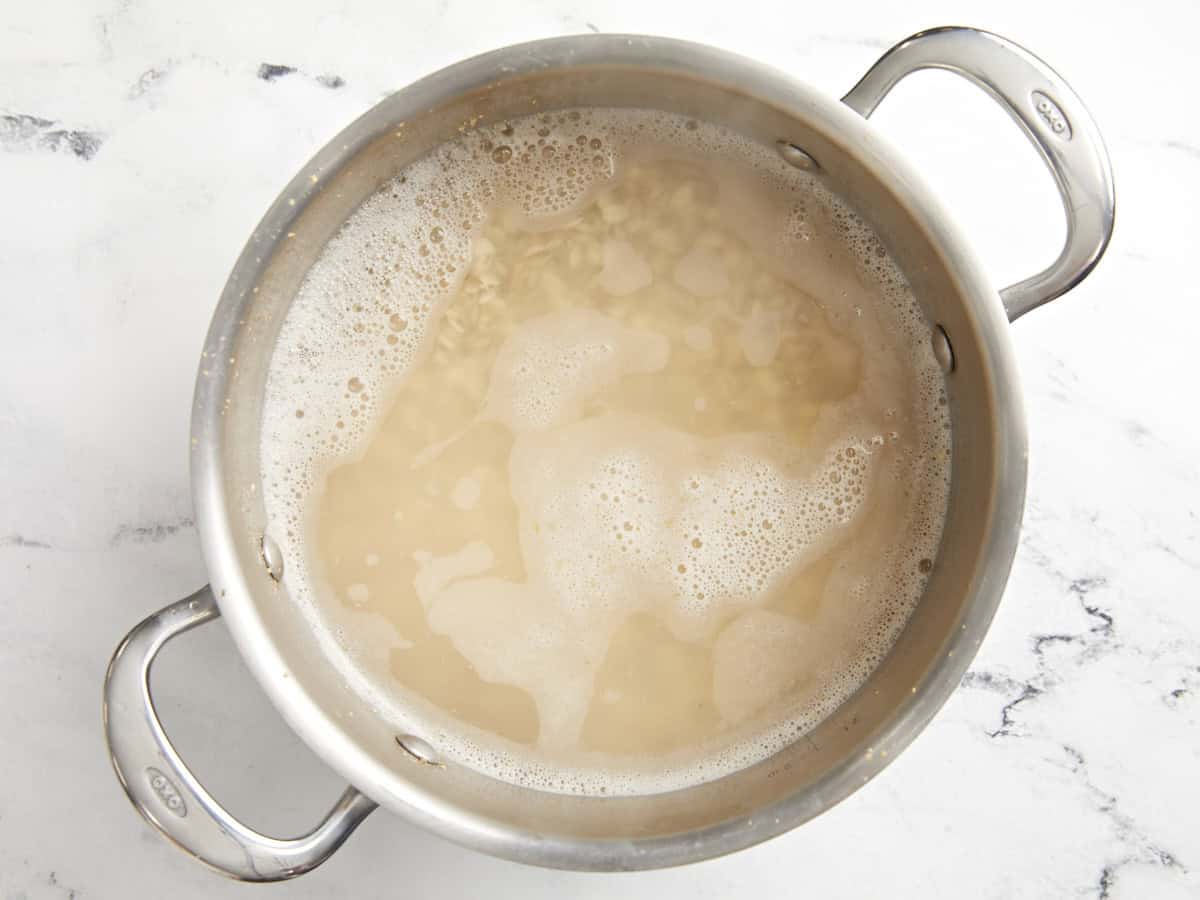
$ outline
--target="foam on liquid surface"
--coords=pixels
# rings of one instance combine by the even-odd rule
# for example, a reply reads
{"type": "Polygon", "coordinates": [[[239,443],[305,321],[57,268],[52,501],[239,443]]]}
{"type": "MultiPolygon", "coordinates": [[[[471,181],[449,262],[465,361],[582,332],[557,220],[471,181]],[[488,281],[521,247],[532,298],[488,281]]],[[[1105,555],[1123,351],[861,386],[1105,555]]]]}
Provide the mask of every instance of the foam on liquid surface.
{"type": "Polygon", "coordinates": [[[720,776],[768,756],[816,724],[858,687],[890,646],[919,598],[940,537],[949,480],[949,440],[941,376],[928,344],[928,326],[901,275],[869,228],[813,178],[730,131],[658,112],[579,110],[487,126],[433,152],[363,204],[326,248],[302,286],[281,331],[268,380],[261,447],[268,521],[286,557],[285,587],[320,635],[329,658],[399,731],[423,735],[447,757],[501,778],[553,791],[615,794],[670,789],[720,776]]]}

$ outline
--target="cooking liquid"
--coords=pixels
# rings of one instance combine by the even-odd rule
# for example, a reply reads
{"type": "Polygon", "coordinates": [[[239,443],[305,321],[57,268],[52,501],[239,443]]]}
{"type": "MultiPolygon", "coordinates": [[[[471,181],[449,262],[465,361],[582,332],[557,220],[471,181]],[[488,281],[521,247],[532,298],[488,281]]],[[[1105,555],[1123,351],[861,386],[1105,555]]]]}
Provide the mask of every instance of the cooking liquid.
{"type": "Polygon", "coordinates": [[[942,377],[929,345],[929,327],[901,274],[869,227],[814,178],[730,131],[658,112],[578,110],[490,125],[436,150],[362,204],[314,264],[282,328],[268,381],[261,451],[270,531],[286,554],[285,587],[321,634],[329,659],[402,733],[418,733],[449,759],[516,783],[560,792],[622,794],[677,788],[723,775],[770,755],[815,725],[860,685],[889,648],[918,600],[935,556],[947,501],[950,441],[942,377]]]}

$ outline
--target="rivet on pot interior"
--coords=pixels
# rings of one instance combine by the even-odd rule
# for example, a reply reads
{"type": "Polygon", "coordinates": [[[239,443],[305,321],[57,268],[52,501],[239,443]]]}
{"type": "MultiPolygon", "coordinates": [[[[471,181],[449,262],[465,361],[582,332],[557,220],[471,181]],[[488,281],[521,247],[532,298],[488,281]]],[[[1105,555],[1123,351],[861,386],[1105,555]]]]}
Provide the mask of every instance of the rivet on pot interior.
{"type": "Polygon", "coordinates": [[[955,357],[948,336],[940,324],[934,326],[931,335],[931,343],[934,356],[945,374],[949,374],[955,370],[955,357]]]}
{"type": "Polygon", "coordinates": [[[820,169],[819,165],[813,157],[796,145],[784,140],[779,140],[776,145],[779,154],[784,161],[796,168],[806,171],[820,169]]]}
{"type": "Polygon", "coordinates": [[[279,547],[269,535],[264,535],[260,544],[260,556],[269,576],[274,581],[278,583],[282,578],[284,566],[282,554],[279,547]]]}
{"type": "Polygon", "coordinates": [[[397,745],[416,761],[429,765],[445,767],[438,759],[436,753],[430,745],[422,739],[413,735],[396,735],[395,740],[397,745]]]}

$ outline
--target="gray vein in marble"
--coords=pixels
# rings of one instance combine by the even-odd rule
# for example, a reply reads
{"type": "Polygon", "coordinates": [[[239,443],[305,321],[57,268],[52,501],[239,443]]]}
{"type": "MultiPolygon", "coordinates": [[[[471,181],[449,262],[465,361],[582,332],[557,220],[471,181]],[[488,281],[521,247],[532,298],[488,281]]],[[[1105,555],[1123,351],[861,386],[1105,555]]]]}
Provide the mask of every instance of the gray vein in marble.
{"type": "Polygon", "coordinates": [[[142,544],[159,542],[175,535],[181,531],[193,529],[195,524],[192,518],[183,516],[174,519],[144,524],[125,524],[118,527],[109,541],[109,545],[114,547],[128,543],[142,544]]]}
{"type": "Polygon", "coordinates": [[[0,149],[11,151],[45,150],[53,152],[66,151],[83,160],[90,160],[99,150],[105,138],[98,133],[82,129],[66,128],[56,121],[28,114],[0,114],[0,149]]]}
{"type": "MultiPolygon", "coordinates": [[[[259,65],[256,76],[261,80],[270,82],[294,74],[305,74],[295,67],[287,65],[268,63],[264,62],[259,65]]],[[[338,89],[344,87],[346,82],[341,76],[329,74],[320,74],[315,76],[308,76],[322,86],[332,89],[338,89]]]]}
{"type": "Polygon", "coordinates": [[[58,881],[56,871],[50,871],[47,880],[47,885],[57,889],[65,894],[67,900],[75,900],[78,896],[78,889],[62,884],[58,881]]]}
{"type": "Polygon", "coordinates": [[[1112,866],[1105,866],[1102,870],[1098,885],[1099,889],[1098,900],[1108,900],[1111,894],[1115,874],[1112,866]]]}
{"type": "Polygon", "coordinates": [[[1154,436],[1150,430],[1144,425],[1138,422],[1131,420],[1124,420],[1123,426],[1127,434],[1134,443],[1139,446],[1145,446],[1149,441],[1154,440],[1154,436]]]}
{"type": "Polygon", "coordinates": [[[1089,631],[1097,633],[1105,640],[1114,636],[1114,620],[1111,614],[1093,603],[1089,603],[1087,599],[1093,590],[1107,586],[1107,579],[1097,576],[1073,579],[1067,590],[1076,595],[1082,608],[1087,615],[1098,621],[1089,631]]]}
{"type": "Polygon", "coordinates": [[[1064,644],[1082,646],[1082,659],[1091,659],[1113,647],[1115,640],[1115,625],[1113,615],[1088,598],[1091,594],[1107,585],[1107,580],[1101,576],[1070,578],[1052,566],[1048,556],[1031,547],[1035,563],[1065,584],[1067,592],[1075,596],[1082,610],[1095,623],[1085,632],[1073,634],[1060,632],[1033,635],[1032,645],[1037,671],[1033,678],[1022,681],[979,670],[969,670],[960,683],[965,689],[981,689],[1011,697],[999,710],[999,726],[986,732],[990,738],[1002,738],[1016,735],[1016,711],[1021,705],[1037,699],[1053,687],[1057,680],[1048,663],[1046,651],[1049,646],[1064,644]]]}
{"type": "Polygon", "coordinates": [[[1178,151],[1196,159],[1200,159],[1200,147],[1193,144],[1178,140],[1169,140],[1164,142],[1164,146],[1169,149],[1178,151]]]}
{"type": "Polygon", "coordinates": [[[129,99],[137,99],[143,96],[165,77],[175,65],[174,61],[169,61],[161,66],[152,67],[143,72],[130,88],[128,92],[129,99]]]}
{"type": "MultiPolygon", "coordinates": [[[[100,547],[115,548],[126,545],[138,545],[159,543],[182,533],[194,531],[195,526],[194,519],[189,516],[179,516],[155,521],[120,524],[100,547]]],[[[71,552],[99,549],[95,544],[66,541],[53,541],[44,537],[37,537],[16,532],[0,536],[0,549],[10,549],[32,551],[42,551],[49,550],[71,552]]]]}
{"type": "Polygon", "coordinates": [[[1030,682],[1024,682],[982,670],[970,670],[964,676],[960,683],[961,688],[982,690],[1006,696],[1015,694],[1015,697],[1004,704],[1000,711],[1000,723],[996,729],[986,732],[990,738],[995,738],[1010,735],[1014,724],[1013,711],[1017,706],[1039,696],[1043,690],[1030,682]]]}
{"type": "Polygon", "coordinates": [[[1033,650],[1036,656],[1043,657],[1045,650],[1046,644],[1065,643],[1073,643],[1077,641],[1078,637],[1074,635],[1059,633],[1034,635],[1033,650]]]}
{"type": "Polygon", "coordinates": [[[51,549],[51,545],[43,541],[25,537],[20,534],[10,534],[0,538],[0,547],[10,547],[30,549],[51,549]]]}
{"type": "MultiPolygon", "coordinates": [[[[1094,595],[1108,585],[1107,579],[1099,575],[1069,577],[1055,565],[1051,557],[1036,547],[1028,534],[1022,548],[1033,563],[1064,585],[1066,591],[1074,596],[1091,623],[1087,630],[1077,633],[1051,633],[1034,635],[1032,649],[1036,659],[1036,674],[1026,681],[1000,676],[984,671],[970,670],[962,681],[962,687],[988,691],[1010,697],[1001,709],[999,727],[986,732],[990,738],[1018,737],[1016,711],[1021,705],[1034,701],[1052,689],[1059,680],[1047,656],[1047,648],[1058,645],[1079,645],[1082,649],[1080,659],[1085,661],[1118,647],[1117,628],[1113,614],[1098,603],[1094,595]]],[[[1119,858],[1105,861],[1094,887],[1098,898],[1111,898],[1122,869],[1130,865],[1151,865],[1166,868],[1185,875],[1189,872],[1176,855],[1145,834],[1133,819],[1119,808],[1117,796],[1101,789],[1092,780],[1083,754],[1071,745],[1061,744],[1068,761],[1067,767],[1080,778],[1097,811],[1108,820],[1118,841],[1128,851],[1119,858]]],[[[1163,699],[1169,704],[1178,703],[1200,684],[1200,667],[1196,667],[1194,676],[1189,672],[1181,684],[1163,699]]]]}
{"type": "Polygon", "coordinates": [[[1151,545],[1152,548],[1161,552],[1169,556],[1186,567],[1195,571],[1200,571],[1200,563],[1183,555],[1176,549],[1161,540],[1156,540],[1151,545]]]}
{"type": "Polygon", "coordinates": [[[114,50],[111,31],[116,21],[130,11],[133,6],[133,0],[118,0],[110,12],[94,16],[94,26],[100,46],[102,59],[110,62],[114,57],[114,50]]]}
{"type": "Polygon", "coordinates": [[[1009,736],[1013,733],[1012,728],[1014,724],[1014,710],[1020,705],[1039,696],[1043,693],[1043,689],[1035,686],[1031,683],[1025,683],[1022,687],[1021,693],[1015,698],[1004,705],[1000,710],[1001,720],[999,727],[992,731],[987,732],[989,737],[994,738],[1009,736]]]}
{"type": "Polygon", "coordinates": [[[290,66],[266,63],[265,62],[259,65],[257,73],[258,78],[265,81],[272,81],[284,76],[295,73],[297,69],[290,66]]]}
{"type": "Polygon", "coordinates": [[[964,676],[960,683],[963,688],[970,689],[979,689],[995,693],[1006,693],[1025,687],[1023,683],[1013,679],[982,670],[970,670],[964,676]]]}
{"type": "MultiPolygon", "coordinates": [[[[1088,599],[1093,592],[1108,585],[1107,579],[1099,575],[1071,577],[1055,565],[1051,556],[1037,547],[1032,530],[1023,534],[1021,540],[1022,550],[1030,560],[1047,574],[1064,583],[1067,591],[1076,597],[1083,612],[1096,622],[1085,635],[1049,635],[1035,636],[1035,651],[1042,649],[1036,638],[1042,637],[1073,642],[1082,640],[1093,655],[1111,644],[1115,634],[1115,622],[1112,614],[1088,599]],[[1087,634],[1099,635],[1098,641],[1086,641],[1087,634]]],[[[1035,503],[1030,501],[1030,509],[1035,508],[1035,503]]]]}
{"type": "Polygon", "coordinates": [[[1200,686],[1200,666],[1196,666],[1193,670],[1185,673],[1179,686],[1171,690],[1163,700],[1170,708],[1177,708],[1184,699],[1195,692],[1200,686]]]}
{"type": "Polygon", "coordinates": [[[1165,849],[1142,831],[1134,820],[1120,809],[1118,797],[1099,788],[1092,780],[1083,754],[1077,748],[1064,743],[1061,748],[1068,759],[1067,769],[1078,776],[1095,803],[1097,811],[1104,815],[1111,824],[1117,839],[1122,845],[1131,847],[1132,852],[1116,860],[1104,863],[1097,880],[1098,897],[1102,899],[1110,896],[1122,868],[1132,864],[1146,864],[1166,868],[1185,875],[1189,873],[1188,868],[1181,863],[1176,855],[1165,849]]]}

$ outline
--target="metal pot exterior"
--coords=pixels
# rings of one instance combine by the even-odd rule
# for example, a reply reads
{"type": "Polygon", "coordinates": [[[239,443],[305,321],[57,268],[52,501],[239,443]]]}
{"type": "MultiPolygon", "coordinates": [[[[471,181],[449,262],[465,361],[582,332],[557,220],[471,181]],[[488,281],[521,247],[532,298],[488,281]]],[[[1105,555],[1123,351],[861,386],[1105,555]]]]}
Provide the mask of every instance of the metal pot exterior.
{"type": "Polygon", "coordinates": [[[1073,286],[1099,260],[1113,225],[1112,181],[1103,145],[1078,97],[1044,63],[1000,37],[966,29],[941,29],[912,37],[887,53],[842,103],[749,60],[707,47],[659,38],[593,35],[555,39],[507,48],[455,65],[390,96],[339,134],[296,176],[262,220],[233,269],[212,322],[197,383],[192,424],[192,477],[196,515],[212,585],[141,623],[116,652],[106,681],[105,720],[115,769],[136,807],[165,835],[220,872],[248,880],[275,880],[308,871],[333,852],[376,803],[461,844],[518,861],[571,869],[622,870],[671,866],[732,852],[788,830],[834,805],[874,776],[917,735],[958,685],[999,603],[1017,543],[1026,479],[1026,432],[1007,322],[1073,286]],[[769,760],[714,782],[654,796],[595,798],[548,794],[495,781],[447,760],[433,766],[399,745],[397,736],[326,664],[302,616],[294,614],[267,546],[258,470],[259,410],[273,342],[299,282],[324,245],[358,203],[410,162],[470,124],[559,108],[587,106],[657,107],[725,124],[759,141],[800,149],[876,229],[911,281],[946,355],[948,394],[955,437],[951,500],[939,561],[922,600],[895,646],[860,690],[813,731],[769,760]],[[1051,268],[998,294],[968,246],[921,179],[864,119],[901,76],[931,66],[948,68],[987,88],[1037,145],[1060,186],[1069,218],[1067,246],[1051,268]],[[217,616],[219,609],[254,675],[288,722],[318,755],[354,785],[312,833],[289,841],[266,838],[238,823],[211,798],[171,748],[153,710],[147,676],[153,656],[171,636],[217,616]]]}

